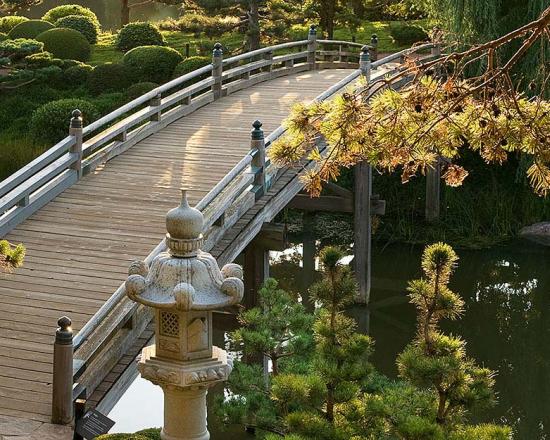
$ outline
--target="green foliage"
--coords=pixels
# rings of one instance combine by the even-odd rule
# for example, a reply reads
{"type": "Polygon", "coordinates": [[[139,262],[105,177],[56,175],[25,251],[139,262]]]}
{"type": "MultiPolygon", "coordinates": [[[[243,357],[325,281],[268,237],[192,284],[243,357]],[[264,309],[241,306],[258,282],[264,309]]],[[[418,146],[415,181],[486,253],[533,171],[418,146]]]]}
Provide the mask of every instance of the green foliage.
{"type": "Polygon", "coordinates": [[[0,240],[0,268],[4,271],[9,271],[15,268],[22,266],[24,259],[26,251],[25,247],[21,244],[14,246],[10,244],[7,240],[0,240]]]}
{"type": "Polygon", "coordinates": [[[174,77],[178,77],[186,74],[196,70],[205,66],[211,63],[211,58],[207,57],[199,56],[193,56],[185,59],[179,63],[177,65],[174,71],[174,77]]]}
{"type": "Polygon", "coordinates": [[[40,52],[25,57],[25,61],[28,68],[34,69],[47,67],[52,66],[56,66],[62,68],[64,67],[64,61],[58,58],[54,58],[50,52],[40,52]]]}
{"type": "Polygon", "coordinates": [[[62,28],[66,28],[73,29],[79,32],[87,39],[90,44],[94,44],[97,43],[98,35],[99,31],[99,27],[96,21],[88,17],[80,15],[69,15],[59,19],[55,23],[55,27],[62,28]]]}
{"type": "Polygon", "coordinates": [[[118,49],[125,52],[140,46],[162,46],[165,44],[164,39],[157,27],[150,23],[146,22],[134,22],[126,25],[120,30],[117,37],[116,44],[118,49]]]}
{"type": "Polygon", "coordinates": [[[0,57],[8,57],[13,61],[17,61],[22,59],[29,55],[35,54],[40,52],[44,49],[44,44],[35,40],[31,39],[22,39],[7,40],[0,42],[0,57]]]}
{"type": "Polygon", "coordinates": [[[457,319],[463,312],[463,300],[447,287],[458,258],[451,247],[440,242],[426,247],[422,259],[422,269],[427,278],[411,281],[408,288],[410,300],[418,310],[418,336],[399,356],[397,361],[400,375],[418,387],[432,389],[438,400],[436,421],[442,425],[447,425],[454,417],[460,419],[470,410],[490,406],[496,402],[492,389],[494,384],[494,373],[486,368],[478,367],[473,360],[466,356],[465,341],[458,337],[444,335],[437,327],[441,319],[457,319]]]}
{"type": "Polygon", "coordinates": [[[92,66],[85,64],[78,65],[72,66],[65,70],[64,75],[66,81],[68,86],[78,86],[84,84],[86,84],[93,70],[92,66]]]}
{"type": "Polygon", "coordinates": [[[8,34],[9,38],[13,39],[24,38],[33,39],[42,33],[54,27],[52,24],[47,21],[41,20],[28,20],[22,22],[14,27],[8,34]]]}
{"type": "Polygon", "coordinates": [[[87,40],[81,33],[73,29],[61,28],[53,28],[41,34],[36,37],[37,40],[44,43],[44,50],[52,53],[55,57],[63,59],[72,59],[80,61],[85,61],[89,59],[91,51],[90,43],[87,40]]]}
{"type": "Polygon", "coordinates": [[[395,42],[400,45],[409,46],[419,42],[426,41],[428,38],[428,34],[420,26],[412,25],[401,24],[397,23],[390,26],[390,33],[395,42]]]}
{"type": "Polygon", "coordinates": [[[90,75],[87,86],[91,92],[97,95],[106,92],[116,92],[123,91],[131,85],[136,75],[133,69],[124,64],[116,63],[105,63],[94,68],[90,75]]]}
{"type": "Polygon", "coordinates": [[[0,32],[4,33],[8,33],[17,25],[21,23],[30,20],[26,17],[13,15],[10,16],[0,17],[0,32]]]}
{"type": "Polygon", "coordinates": [[[53,24],[55,23],[63,17],[77,15],[87,17],[90,19],[99,27],[99,21],[95,13],[90,9],[79,5],[73,4],[68,4],[55,7],[46,12],[42,19],[48,21],[53,24]]]}
{"type": "Polygon", "coordinates": [[[2,32],[0,32],[0,42],[5,40],[8,39],[8,35],[2,32]]]}
{"type": "Polygon", "coordinates": [[[133,49],[126,53],[123,59],[124,65],[136,72],[137,80],[143,82],[151,82],[162,83],[172,78],[175,67],[182,61],[182,57],[178,51],[169,47],[155,46],[141,46],[133,49]]]}
{"type": "Polygon", "coordinates": [[[158,87],[159,84],[152,82],[142,82],[134,84],[127,88],[126,92],[126,98],[130,101],[135,99],[145,94],[158,87]]]}
{"type": "Polygon", "coordinates": [[[122,433],[114,434],[107,434],[96,437],[97,440],[160,440],[160,429],[155,428],[151,428],[136,432],[135,434],[126,434],[122,433]]]}
{"type": "Polygon", "coordinates": [[[161,29],[172,30],[193,34],[197,37],[204,33],[209,38],[219,37],[237,27],[240,20],[236,17],[226,16],[209,16],[196,13],[186,13],[177,20],[164,21],[161,25],[161,29]]]}
{"type": "Polygon", "coordinates": [[[85,126],[99,117],[98,112],[94,105],[88,101],[81,99],[68,99],[62,99],[46,103],[33,112],[29,125],[29,130],[32,137],[35,141],[44,144],[54,144],[67,136],[71,115],[73,110],[78,109],[82,112],[85,126]]]}
{"type": "Polygon", "coordinates": [[[99,96],[91,101],[94,106],[97,110],[100,116],[103,116],[109,113],[125,104],[127,100],[125,94],[120,92],[115,92],[113,93],[104,93],[99,96]]]}

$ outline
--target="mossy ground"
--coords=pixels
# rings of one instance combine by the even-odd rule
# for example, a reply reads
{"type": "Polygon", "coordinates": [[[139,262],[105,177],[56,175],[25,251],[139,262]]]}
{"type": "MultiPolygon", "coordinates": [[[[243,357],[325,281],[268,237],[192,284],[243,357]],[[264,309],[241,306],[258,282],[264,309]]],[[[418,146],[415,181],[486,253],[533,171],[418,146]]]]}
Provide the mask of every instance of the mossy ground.
{"type": "Polygon", "coordinates": [[[146,429],[133,434],[122,433],[112,434],[108,434],[97,437],[96,436],[96,440],[161,440],[159,428],[149,428],[151,429],[146,429]]]}

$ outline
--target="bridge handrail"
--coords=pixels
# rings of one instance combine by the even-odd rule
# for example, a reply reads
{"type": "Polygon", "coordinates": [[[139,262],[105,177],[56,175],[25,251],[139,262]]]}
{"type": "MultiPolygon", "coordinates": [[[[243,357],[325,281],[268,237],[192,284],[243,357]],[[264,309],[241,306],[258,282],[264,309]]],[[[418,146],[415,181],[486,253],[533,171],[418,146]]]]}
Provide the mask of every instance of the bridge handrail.
{"type": "MultiPolygon", "coordinates": [[[[316,41],[321,44],[334,45],[344,45],[361,48],[365,46],[365,44],[354,42],[350,42],[343,40],[327,40],[322,39],[316,41]]],[[[370,47],[368,44],[366,46],[370,47]]]]}
{"type": "Polygon", "coordinates": [[[232,64],[240,61],[269,53],[274,52],[278,50],[284,50],[307,45],[309,40],[300,40],[291,42],[283,43],[277,45],[269,46],[252,51],[237,55],[223,60],[223,65],[232,64]]]}

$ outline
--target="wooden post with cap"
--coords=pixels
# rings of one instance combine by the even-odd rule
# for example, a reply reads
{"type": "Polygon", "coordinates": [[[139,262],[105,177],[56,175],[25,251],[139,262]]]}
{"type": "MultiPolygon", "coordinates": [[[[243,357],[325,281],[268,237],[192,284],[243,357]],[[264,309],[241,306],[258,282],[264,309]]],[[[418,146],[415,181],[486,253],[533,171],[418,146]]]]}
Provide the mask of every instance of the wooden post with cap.
{"type": "Polygon", "coordinates": [[[69,148],[69,153],[77,155],[77,158],[70,168],[77,171],[79,180],[82,175],[82,168],[83,146],[83,122],[82,113],[79,109],[75,109],[72,113],[69,130],[69,135],[74,137],[75,143],[69,148]]]}
{"type": "Polygon", "coordinates": [[[370,43],[371,49],[371,60],[374,62],[378,60],[378,38],[377,34],[372,34],[370,43]]]}
{"type": "Polygon", "coordinates": [[[212,72],[212,76],[214,83],[212,86],[212,90],[214,94],[214,99],[219,99],[222,95],[222,84],[223,62],[223,55],[222,44],[218,42],[214,46],[212,60],[212,65],[213,67],[212,72]]]}
{"type": "Polygon", "coordinates": [[[316,66],[316,62],[317,40],[317,33],[315,25],[311,25],[308,34],[308,41],[307,50],[308,54],[307,57],[307,61],[309,66],[309,70],[315,70],[316,66]]]}
{"type": "MultiPolygon", "coordinates": [[[[358,287],[358,294],[355,302],[368,304],[370,298],[371,276],[371,242],[372,224],[371,209],[372,187],[372,168],[369,163],[365,161],[360,161],[354,168],[354,271],[358,287]]],[[[360,58],[360,64],[361,74],[366,80],[368,89],[371,75],[371,64],[369,50],[369,46],[363,46],[360,58]]]]}
{"type": "Polygon", "coordinates": [[[265,167],[266,157],[264,133],[262,129],[262,121],[257,120],[252,123],[253,128],[251,132],[251,152],[253,156],[251,164],[254,176],[253,190],[255,194],[255,199],[258,200],[266,191],[266,182],[265,167]]]}
{"type": "Polygon", "coordinates": [[[71,423],[73,419],[73,403],[72,399],[73,381],[73,332],[71,326],[72,322],[68,317],[64,316],[58,320],[58,326],[55,337],[53,357],[52,403],[52,415],[51,419],[52,423],[57,424],[66,425],[71,423]]]}

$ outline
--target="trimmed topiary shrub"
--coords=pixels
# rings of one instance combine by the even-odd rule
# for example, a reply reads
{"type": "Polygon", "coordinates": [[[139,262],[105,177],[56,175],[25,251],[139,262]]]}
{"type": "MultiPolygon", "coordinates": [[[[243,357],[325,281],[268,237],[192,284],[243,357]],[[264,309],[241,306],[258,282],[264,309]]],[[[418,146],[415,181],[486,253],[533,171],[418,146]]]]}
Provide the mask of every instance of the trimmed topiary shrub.
{"type": "Polygon", "coordinates": [[[13,61],[17,61],[22,59],[29,55],[30,55],[43,51],[44,44],[38,41],[31,39],[18,39],[12,40],[10,39],[0,42],[0,58],[5,57],[9,58],[13,61]]]}
{"type": "Polygon", "coordinates": [[[134,82],[135,74],[132,68],[120,63],[106,63],[101,65],[96,66],[91,73],[87,85],[88,89],[93,93],[97,95],[106,92],[117,92],[122,91],[129,87],[134,82]]]}
{"type": "Polygon", "coordinates": [[[54,58],[50,52],[42,52],[31,55],[25,57],[25,61],[28,67],[32,69],[37,69],[52,66],[56,66],[62,68],[64,67],[64,61],[58,58],[54,58]]]}
{"type": "Polygon", "coordinates": [[[146,22],[135,22],[125,25],[120,31],[117,37],[116,44],[118,49],[125,52],[140,46],[161,46],[165,43],[162,35],[156,26],[146,22]]]}
{"type": "Polygon", "coordinates": [[[29,38],[31,39],[36,37],[40,34],[54,27],[51,23],[43,20],[29,20],[21,23],[16,26],[10,31],[8,35],[10,39],[25,38],[29,38]]]}
{"type": "Polygon", "coordinates": [[[100,23],[95,13],[90,9],[79,5],[73,4],[63,5],[53,8],[46,12],[42,19],[48,21],[53,24],[63,17],[74,15],[83,16],[90,18],[97,26],[99,28],[100,23]]]}
{"type": "Polygon", "coordinates": [[[390,34],[396,43],[403,46],[408,46],[421,41],[424,41],[428,39],[428,35],[421,27],[413,25],[393,24],[390,27],[390,34]]]}
{"type": "Polygon", "coordinates": [[[126,91],[126,96],[128,101],[133,100],[149,92],[159,86],[157,83],[151,82],[140,82],[130,86],[126,91]]]}
{"type": "Polygon", "coordinates": [[[70,15],[61,18],[55,22],[55,26],[59,28],[66,28],[73,29],[79,32],[87,39],[90,44],[96,44],[99,31],[98,25],[91,19],[89,17],[77,15],[70,15]]]}
{"type": "Polygon", "coordinates": [[[75,87],[83,84],[87,84],[92,71],[93,71],[93,67],[89,65],[85,64],[80,64],[67,68],[64,73],[64,77],[68,87],[75,87]]]}
{"type": "Polygon", "coordinates": [[[44,50],[52,53],[55,57],[63,59],[72,59],[80,61],[85,61],[89,59],[91,51],[90,43],[87,40],[81,33],[72,29],[62,28],[53,28],[41,34],[36,37],[37,40],[44,43],[44,50]]]}
{"type": "Polygon", "coordinates": [[[175,67],[182,61],[182,57],[180,53],[174,49],[168,47],[156,46],[141,46],[133,49],[125,54],[122,62],[136,72],[137,81],[142,81],[162,83],[172,78],[175,67]]]}
{"type": "Polygon", "coordinates": [[[124,105],[127,101],[125,93],[117,92],[112,93],[106,93],[102,94],[96,98],[91,101],[98,111],[101,117],[124,105]]]}
{"type": "Polygon", "coordinates": [[[26,21],[30,20],[26,17],[20,16],[7,16],[3,17],[0,17],[0,32],[4,33],[8,33],[17,25],[25,21],[26,21]]]}
{"type": "Polygon", "coordinates": [[[207,65],[211,63],[211,58],[202,56],[192,56],[194,57],[189,57],[180,62],[176,67],[174,71],[174,77],[178,77],[198,69],[207,65]]]}
{"type": "Polygon", "coordinates": [[[84,121],[86,125],[99,117],[98,111],[93,104],[86,100],[68,98],[49,102],[41,106],[34,111],[31,118],[29,126],[30,134],[35,141],[44,144],[52,144],[59,141],[68,135],[68,129],[71,117],[72,111],[78,109],[82,112],[84,121]]]}

